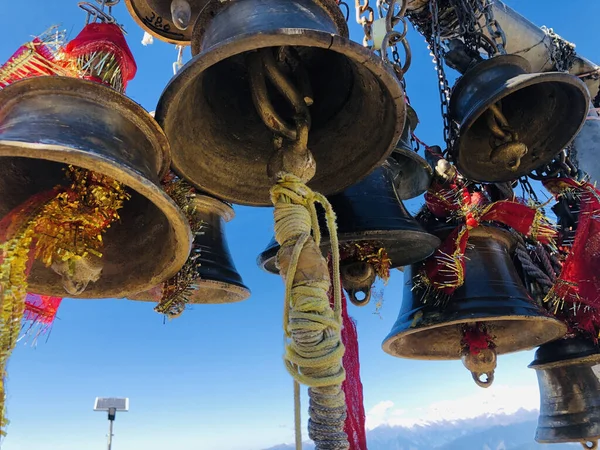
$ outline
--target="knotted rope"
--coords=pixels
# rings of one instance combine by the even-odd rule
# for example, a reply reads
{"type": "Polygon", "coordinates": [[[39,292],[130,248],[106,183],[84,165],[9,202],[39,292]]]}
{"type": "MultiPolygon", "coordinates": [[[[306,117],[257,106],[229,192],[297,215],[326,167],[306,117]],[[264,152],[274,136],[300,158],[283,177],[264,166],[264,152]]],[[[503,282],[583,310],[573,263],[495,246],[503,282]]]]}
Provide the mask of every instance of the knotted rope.
{"type": "Polygon", "coordinates": [[[345,371],[342,364],[344,349],[341,339],[342,318],[341,291],[339,272],[339,251],[334,211],[324,196],[311,190],[297,176],[280,172],[276,185],[271,190],[271,199],[274,206],[275,236],[280,246],[277,257],[277,263],[285,283],[284,329],[287,339],[284,358],[287,369],[294,379],[296,432],[296,449],[301,450],[300,403],[299,383],[309,386],[309,436],[315,443],[317,450],[347,450],[349,446],[344,427],[346,416],[345,396],[341,385],[345,378],[345,371]],[[316,202],[324,206],[332,249],[333,288],[334,302],[331,308],[328,294],[331,284],[326,260],[322,256],[319,246],[321,238],[316,213],[316,202]]]}

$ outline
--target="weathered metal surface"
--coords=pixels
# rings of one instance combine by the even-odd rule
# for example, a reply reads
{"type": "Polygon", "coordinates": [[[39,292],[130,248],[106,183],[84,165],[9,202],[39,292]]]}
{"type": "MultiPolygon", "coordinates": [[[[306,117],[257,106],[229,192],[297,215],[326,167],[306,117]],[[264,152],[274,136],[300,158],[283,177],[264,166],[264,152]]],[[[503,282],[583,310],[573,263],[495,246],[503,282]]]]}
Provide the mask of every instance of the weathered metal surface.
{"type": "MultiPolygon", "coordinates": [[[[531,299],[522,283],[510,257],[514,241],[509,232],[496,227],[480,226],[471,230],[466,253],[465,284],[457,289],[445,308],[431,304],[424,305],[417,293],[413,292],[413,277],[420,266],[416,265],[405,268],[405,285],[400,313],[396,322],[383,343],[383,350],[390,355],[403,358],[434,360],[452,360],[461,358],[462,325],[482,322],[486,324],[489,334],[493,336],[497,354],[501,354],[530,349],[563,336],[566,331],[566,325],[551,316],[531,299]]],[[[440,237],[448,234],[447,230],[440,237]]]]}
{"type": "Polygon", "coordinates": [[[531,74],[526,60],[516,55],[502,55],[479,63],[467,72],[457,83],[453,90],[450,102],[450,114],[460,125],[459,136],[452,152],[458,168],[466,177],[476,181],[499,182],[514,180],[536,168],[547,164],[566,146],[573,140],[583,125],[588,111],[590,98],[584,83],[577,78],[568,74],[557,72],[531,74]],[[496,155],[497,148],[493,147],[492,140],[494,136],[485,115],[501,101],[501,110],[510,127],[518,136],[519,143],[526,146],[526,152],[515,164],[512,156],[496,155]]]}
{"type": "Polygon", "coordinates": [[[600,114],[595,108],[590,107],[586,121],[582,129],[573,142],[573,148],[571,154],[571,158],[577,167],[581,169],[589,175],[592,182],[600,182],[600,114]]]}
{"type": "MultiPolygon", "coordinates": [[[[260,48],[290,46],[297,51],[300,63],[307,75],[314,95],[314,104],[309,108],[312,119],[308,146],[316,161],[317,173],[308,186],[326,195],[339,192],[363,178],[386,159],[398,140],[404,126],[406,111],[403,91],[391,68],[369,50],[339,35],[338,27],[330,14],[320,3],[309,0],[245,0],[237,2],[229,2],[208,24],[195,57],[179,71],[163,92],[155,114],[171,143],[174,170],[203,191],[229,202],[258,206],[270,204],[269,190],[273,183],[265,170],[274,151],[272,131],[264,125],[253,104],[249,81],[246,54],[260,48]],[[293,13],[296,24],[277,20],[293,13]]],[[[274,92],[273,103],[283,117],[291,122],[289,105],[274,92]]]]}
{"type": "Polygon", "coordinates": [[[597,448],[600,437],[600,352],[597,346],[589,340],[580,338],[570,338],[556,341],[542,346],[536,351],[535,359],[529,367],[536,370],[540,391],[540,412],[535,439],[541,443],[554,443],[579,442],[586,448],[597,448]]]}
{"type": "Polygon", "coordinates": [[[400,140],[391,155],[398,163],[398,172],[395,176],[394,181],[396,192],[400,200],[408,200],[423,194],[430,187],[433,177],[433,170],[427,161],[413,150],[411,139],[412,139],[412,133],[416,128],[418,124],[418,117],[415,110],[409,105],[407,105],[407,119],[400,140]]]}
{"type": "Polygon", "coordinates": [[[210,0],[187,0],[191,8],[191,13],[190,26],[185,30],[179,29],[174,23],[171,12],[171,0],[124,0],[130,14],[134,20],[142,29],[158,39],[165,42],[178,45],[189,45],[191,41],[193,26],[199,14],[210,2],[210,0]]]}
{"type": "MultiPolygon", "coordinates": [[[[131,196],[120,212],[121,221],[111,226],[104,237],[103,270],[99,280],[89,285],[77,298],[118,298],[147,289],[174,275],[186,261],[191,245],[191,233],[186,218],[159,185],[159,179],[169,168],[169,147],[166,138],[158,125],[141,106],[116,91],[94,82],[64,77],[37,77],[18,82],[0,91],[0,219],[35,194],[69,183],[62,170],[69,164],[102,173],[124,184],[131,196]]],[[[35,262],[28,280],[30,292],[46,295],[65,296],[60,276],[40,262],[35,262]]]]}

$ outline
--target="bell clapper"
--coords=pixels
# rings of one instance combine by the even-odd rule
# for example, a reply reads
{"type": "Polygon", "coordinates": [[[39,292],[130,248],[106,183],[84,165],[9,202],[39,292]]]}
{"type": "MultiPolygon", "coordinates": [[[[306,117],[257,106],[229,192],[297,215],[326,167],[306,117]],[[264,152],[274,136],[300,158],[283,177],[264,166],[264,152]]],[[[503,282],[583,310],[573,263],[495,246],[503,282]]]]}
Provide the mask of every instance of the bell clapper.
{"type": "Polygon", "coordinates": [[[83,293],[90,282],[95,282],[99,280],[103,267],[103,263],[102,259],[89,253],[87,256],[64,261],[56,261],[52,263],[51,267],[54,272],[61,276],[62,285],[66,292],[71,295],[79,295],[83,293]]]}
{"type": "Polygon", "coordinates": [[[191,20],[191,7],[189,3],[185,0],[172,0],[171,5],[171,10],[172,20],[174,24],[178,29],[183,31],[187,29],[191,20]]]}
{"type": "Polygon", "coordinates": [[[478,386],[485,388],[490,387],[494,380],[494,372],[497,365],[497,356],[496,352],[493,348],[481,349],[477,352],[467,350],[463,352],[461,359],[465,367],[471,372],[473,379],[478,386]],[[482,380],[482,375],[486,375],[486,379],[482,380]]]}
{"type": "Polygon", "coordinates": [[[371,290],[376,278],[376,273],[372,264],[362,261],[358,261],[343,265],[339,268],[343,287],[349,295],[350,301],[356,306],[366,306],[369,302],[371,298],[371,290]]]}
{"type": "Polygon", "coordinates": [[[521,163],[521,159],[528,151],[528,147],[523,143],[519,142],[517,133],[512,130],[501,110],[500,102],[492,104],[486,112],[486,122],[492,134],[490,138],[490,144],[493,150],[490,155],[490,161],[496,164],[501,164],[511,171],[516,171],[519,167],[521,163]]]}

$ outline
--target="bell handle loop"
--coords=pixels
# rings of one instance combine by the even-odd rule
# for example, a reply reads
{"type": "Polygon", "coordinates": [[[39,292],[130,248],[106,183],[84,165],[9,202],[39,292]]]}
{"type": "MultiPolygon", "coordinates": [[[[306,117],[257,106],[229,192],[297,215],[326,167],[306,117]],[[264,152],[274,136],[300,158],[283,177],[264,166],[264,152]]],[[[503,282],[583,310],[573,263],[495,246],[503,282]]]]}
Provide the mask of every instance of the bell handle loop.
{"type": "Polygon", "coordinates": [[[367,305],[371,299],[371,287],[367,287],[369,288],[351,289],[348,292],[350,301],[354,305],[358,307],[362,307],[367,305]],[[356,295],[359,293],[364,293],[365,297],[362,299],[358,299],[356,295]]]}
{"type": "Polygon", "coordinates": [[[598,440],[595,440],[591,441],[583,442],[581,443],[584,449],[595,450],[599,449],[598,448],[598,440]]]}
{"type": "Polygon", "coordinates": [[[473,379],[478,386],[484,388],[489,388],[492,384],[494,380],[494,370],[489,372],[480,373],[476,372],[471,372],[473,379]],[[486,380],[485,381],[481,379],[482,374],[486,376],[486,380]]]}
{"type": "Polygon", "coordinates": [[[281,135],[293,141],[296,140],[297,134],[296,129],[289,126],[279,115],[275,110],[268,96],[262,55],[257,52],[253,52],[248,55],[249,75],[253,102],[258,113],[264,124],[276,134],[281,135]]]}

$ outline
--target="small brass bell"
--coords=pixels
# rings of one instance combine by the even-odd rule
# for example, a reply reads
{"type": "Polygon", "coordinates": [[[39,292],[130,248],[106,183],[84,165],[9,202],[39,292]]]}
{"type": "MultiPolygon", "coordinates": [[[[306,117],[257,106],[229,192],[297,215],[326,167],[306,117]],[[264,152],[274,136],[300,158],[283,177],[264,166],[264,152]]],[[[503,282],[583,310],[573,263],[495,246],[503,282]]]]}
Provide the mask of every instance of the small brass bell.
{"type": "Polygon", "coordinates": [[[453,89],[450,102],[450,115],[460,126],[457,140],[451,152],[459,171],[469,179],[485,182],[502,182],[514,180],[549,162],[573,140],[585,122],[590,100],[585,83],[575,76],[560,72],[532,73],[528,61],[518,55],[501,55],[478,63],[461,78],[453,89]]]}
{"type": "Polygon", "coordinates": [[[193,26],[199,14],[210,2],[209,0],[124,0],[130,14],[137,24],[145,31],[151,35],[162,41],[178,45],[189,45],[191,41],[193,26]]]}
{"type": "Polygon", "coordinates": [[[403,131],[400,140],[391,155],[398,163],[399,169],[394,181],[397,194],[400,200],[408,200],[418,196],[427,191],[431,184],[433,176],[433,170],[427,160],[418,155],[413,149],[411,138],[412,138],[412,133],[416,128],[419,121],[415,110],[409,105],[407,105],[407,117],[403,131]]]}
{"type": "Polygon", "coordinates": [[[258,206],[270,205],[269,189],[274,185],[266,169],[274,153],[273,129],[293,140],[298,130],[293,126],[294,110],[287,99],[292,96],[308,107],[311,119],[308,146],[316,162],[316,174],[307,185],[326,196],[338,192],[363,178],[386,159],[398,140],[404,126],[406,111],[403,91],[391,68],[371,51],[349,40],[347,26],[341,10],[334,0],[241,0],[233,2],[213,2],[196,20],[192,42],[193,59],[182,68],[166,87],[156,108],[156,118],[165,131],[173,150],[173,169],[200,190],[229,202],[258,206]],[[258,89],[256,81],[260,71],[248,69],[252,62],[270,55],[270,59],[263,59],[265,76],[262,81],[273,83],[258,89]],[[292,93],[280,86],[275,90],[273,78],[282,76],[292,80],[292,93]],[[257,111],[253,95],[268,99],[259,101],[261,114],[257,111]]]}
{"type": "Polygon", "coordinates": [[[540,443],[555,443],[578,442],[582,444],[583,448],[596,449],[600,438],[600,350],[593,342],[582,338],[570,338],[556,341],[543,345],[536,351],[535,358],[529,367],[536,370],[540,392],[540,412],[535,440],[540,443]]]}
{"type": "MultiPolygon", "coordinates": [[[[235,217],[234,209],[224,202],[205,195],[196,195],[193,201],[194,211],[203,222],[203,226],[200,233],[194,239],[193,249],[198,255],[195,260],[197,273],[197,277],[194,283],[194,288],[189,295],[189,302],[193,304],[209,304],[232,303],[246,300],[250,295],[250,291],[244,284],[241,276],[237,271],[227,243],[224,225],[235,217]]],[[[158,302],[162,294],[161,289],[155,289],[131,296],[131,300],[151,301],[158,302]]]]}
{"type": "MultiPolygon", "coordinates": [[[[455,291],[453,297],[442,307],[433,303],[423,304],[421,296],[413,290],[414,278],[421,265],[414,265],[405,269],[405,286],[401,308],[397,321],[383,343],[383,350],[390,355],[403,358],[434,360],[444,360],[463,359],[466,365],[474,363],[463,358],[462,340],[464,327],[483,322],[494,341],[496,354],[501,354],[530,349],[563,336],[567,326],[550,315],[530,298],[512,262],[510,255],[515,243],[511,234],[503,229],[489,226],[478,226],[470,231],[465,258],[466,263],[464,284],[455,291]]],[[[443,238],[448,233],[440,233],[443,238]]]]}
{"type": "MultiPolygon", "coordinates": [[[[399,170],[399,165],[395,159],[390,157],[384,164],[376,169],[363,180],[347,189],[342,193],[327,197],[337,217],[338,239],[341,244],[355,242],[371,242],[385,249],[391,261],[391,268],[407,265],[427,258],[436,250],[440,243],[438,238],[422,229],[418,223],[408,212],[396,194],[394,180],[399,170]]],[[[370,288],[375,280],[375,274],[371,265],[360,262],[352,262],[348,266],[342,265],[341,270],[342,281],[353,302],[359,304],[367,304],[370,288]],[[366,295],[362,300],[357,298],[359,291],[366,295]]],[[[272,273],[277,273],[276,256],[280,245],[273,239],[258,259],[259,266],[272,273]]],[[[322,248],[325,254],[330,251],[330,242],[325,233],[322,240],[322,248]]],[[[319,217],[321,230],[327,231],[322,213],[319,217]]]]}
{"type": "MultiPolygon", "coordinates": [[[[43,76],[20,81],[0,90],[0,219],[34,195],[68,183],[63,171],[66,166],[73,165],[100,173],[121,182],[131,195],[120,212],[121,220],[110,227],[103,239],[104,244],[100,266],[88,265],[82,268],[88,280],[71,280],[70,298],[118,298],[148,289],[177,273],[190,254],[191,232],[185,217],[176,205],[160,187],[159,180],[169,168],[169,147],[166,138],[158,125],[141,106],[114,90],[98,83],[73,78],[43,76]],[[91,281],[83,293],[78,285],[84,285],[91,281]]],[[[66,296],[59,274],[36,260],[28,278],[29,292],[60,297],[66,296]]]]}

